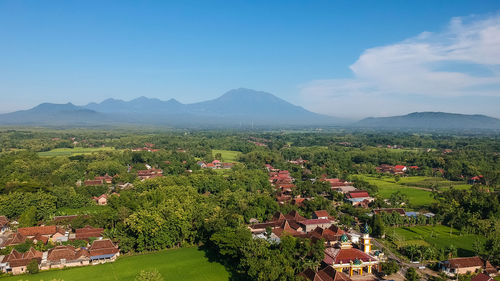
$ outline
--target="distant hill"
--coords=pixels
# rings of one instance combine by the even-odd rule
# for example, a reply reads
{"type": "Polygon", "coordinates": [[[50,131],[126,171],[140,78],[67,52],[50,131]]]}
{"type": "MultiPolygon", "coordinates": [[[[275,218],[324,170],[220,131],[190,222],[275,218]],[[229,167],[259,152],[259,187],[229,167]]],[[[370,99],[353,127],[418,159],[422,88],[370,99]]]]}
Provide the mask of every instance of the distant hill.
{"type": "Polygon", "coordinates": [[[183,104],[174,99],[166,101],[142,97],[129,101],[113,99],[107,99],[100,103],[90,103],[84,106],[76,106],[70,103],[66,104],[54,104],[44,103],[31,109],[0,115],[0,124],[7,125],[85,125],[92,126],[96,125],[139,124],[180,127],[238,127],[259,126],[263,127],[286,126],[339,125],[343,120],[336,118],[311,112],[299,106],[294,105],[269,93],[240,88],[228,92],[216,99],[190,104],[183,104]]]}
{"type": "Polygon", "coordinates": [[[500,129],[500,119],[498,119],[483,115],[470,115],[439,112],[415,112],[403,116],[383,117],[373,118],[375,117],[366,118],[354,124],[354,125],[358,127],[383,128],[388,128],[395,129],[399,128],[403,129],[407,128],[416,129],[500,129]]]}

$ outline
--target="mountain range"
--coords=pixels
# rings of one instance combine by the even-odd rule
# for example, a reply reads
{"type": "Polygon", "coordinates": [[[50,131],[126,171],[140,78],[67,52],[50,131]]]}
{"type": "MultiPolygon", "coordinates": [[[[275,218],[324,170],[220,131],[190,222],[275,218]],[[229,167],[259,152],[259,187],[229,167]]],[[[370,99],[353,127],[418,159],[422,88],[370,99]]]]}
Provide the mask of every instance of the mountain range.
{"type": "Polygon", "coordinates": [[[75,126],[118,125],[122,124],[179,127],[242,127],[257,126],[262,127],[285,126],[319,126],[345,123],[342,119],[311,112],[299,106],[294,105],[269,93],[240,88],[229,91],[216,99],[190,104],[183,104],[174,99],[165,101],[143,97],[127,101],[115,99],[107,99],[100,103],[92,103],[82,106],[76,106],[71,103],[59,104],[43,103],[31,109],[4,114],[0,114],[0,124],[7,125],[75,126]]]}
{"type": "Polygon", "coordinates": [[[500,129],[500,119],[495,118],[483,115],[469,115],[452,113],[438,112],[415,112],[402,116],[382,117],[374,118],[372,117],[364,119],[354,124],[356,127],[375,128],[400,129],[405,129],[409,128],[414,129],[448,129],[452,130],[463,129],[500,129]]]}
{"type": "Polygon", "coordinates": [[[116,126],[123,125],[142,126],[146,125],[153,126],[190,128],[216,128],[283,127],[298,126],[302,127],[323,126],[339,126],[361,128],[409,129],[491,129],[500,130],[500,120],[483,115],[470,115],[439,112],[417,112],[402,116],[367,118],[357,122],[350,122],[344,119],[318,114],[292,104],[269,93],[241,88],[228,91],[218,98],[206,101],[188,104],[184,104],[174,99],[164,101],[157,99],[141,97],[128,101],[113,99],[107,99],[99,103],[91,103],[82,106],[78,106],[71,103],[63,104],[43,103],[33,108],[0,115],[0,125],[55,126],[116,126]]]}

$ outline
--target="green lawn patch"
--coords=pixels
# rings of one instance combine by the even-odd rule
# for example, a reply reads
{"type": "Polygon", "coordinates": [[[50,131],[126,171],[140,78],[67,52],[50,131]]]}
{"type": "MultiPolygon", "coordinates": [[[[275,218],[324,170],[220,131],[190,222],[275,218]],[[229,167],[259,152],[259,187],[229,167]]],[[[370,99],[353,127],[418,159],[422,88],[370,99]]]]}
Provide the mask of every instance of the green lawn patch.
{"type": "Polygon", "coordinates": [[[394,177],[385,176],[378,178],[374,176],[365,175],[360,177],[372,184],[377,186],[379,190],[378,193],[382,198],[388,198],[392,195],[390,194],[400,191],[408,197],[411,205],[416,207],[420,207],[427,206],[435,202],[431,192],[426,190],[420,189],[403,184],[406,180],[407,183],[412,180],[413,177],[403,178],[397,183],[395,182],[394,177]]]}
{"type": "Polygon", "coordinates": [[[79,155],[90,154],[95,152],[108,151],[112,151],[115,149],[111,147],[86,148],[78,147],[74,148],[59,148],[48,151],[43,152],[39,152],[38,155],[42,157],[68,156],[79,155]]]}
{"type": "Polygon", "coordinates": [[[193,281],[210,281],[229,280],[229,273],[224,266],[218,263],[209,261],[205,254],[205,252],[196,248],[183,248],[179,249],[167,250],[149,254],[124,257],[120,257],[116,262],[100,265],[72,268],[42,272],[34,275],[26,275],[0,278],[0,280],[11,281],[16,281],[20,280],[33,281],[58,279],[68,281],[88,281],[129,280],[133,281],[138,272],[145,270],[157,269],[162,275],[166,281],[188,280],[193,281]]]}
{"type": "Polygon", "coordinates": [[[385,229],[387,234],[394,237],[394,242],[397,246],[401,246],[411,244],[420,243],[422,242],[415,242],[419,240],[429,244],[437,248],[444,248],[453,245],[458,249],[458,256],[474,256],[473,243],[478,240],[484,242],[485,238],[479,235],[471,234],[462,234],[457,230],[446,226],[438,225],[435,226],[422,226],[389,228],[385,229]],[[449,234],[451,229],[451,235],[449,234]]]}
{"type": "Polygon", "coordinates": [[[212,155],[214,158],[217,153],[221,153],[223,163],[224,162],[238,162],[237,160],[241,152],[237,151],[223,150],[212,150],[212,155]]]}

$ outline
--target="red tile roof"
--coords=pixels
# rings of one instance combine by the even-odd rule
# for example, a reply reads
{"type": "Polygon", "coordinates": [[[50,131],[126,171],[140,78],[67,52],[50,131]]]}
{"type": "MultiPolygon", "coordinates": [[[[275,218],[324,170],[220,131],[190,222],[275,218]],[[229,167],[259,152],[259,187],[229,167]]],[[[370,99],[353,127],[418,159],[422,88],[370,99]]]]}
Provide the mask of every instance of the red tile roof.
{"type": "Polygon", "coordinates": [[[15,232],[17,233],[12,234],[4,243],[2,246],[16,245],[21,244],[25,242],[27,238],[23,235],[21,233],[15,232]]]}
{"type": "Polygon", "coordinates": [[[483,273],[481,273],[477,275],[470,280],[471,281],[494,281],[494,279],[487,275],[483,273]]]}
{"type": "Polygon", "coordinates": [[[35,248],[31,248],[25,253],[21,253],[13,249],[10,254],[6,255],[2,261],[3,263],[7,263],[8,262],[10,267],[17,267],[24,266],[28,265],[30,261],[36,259],[38,263],[40,263],[43,253],[34,249],[35,248]]]}
{"type": "Polygon", "coordinates": [[[52,235],[56,233],[57,229],[55,225],[50,225],[52,226],[44,226],[30,227],[18,228],[18,232],[25,236],[34,236],[38,234],[43,235],[52,235]]]}
{"type": "Polygon", "coordinates": [[[71,245],[67,245],[63,246],[61,245],[51,249],[48,251],[47,260],[57,262],[61,260],[62,259],[69,261],[77,260],[81,258],[88,258],[90,255],[87,250],[83,249],[77,249],[71,245]]]}
{"type": "Polygon", "coordinates": [[[92,244],[90,248],[89,247],[90,256],[97,256],[102,255],[115,254],[119,252],[119,251],[118,247],[114,245],[112,241],[108,239],[104,239],[102,240],[95,240],[92,244]]]}
{"type": "Polygon", "coordinates": [[[363,261],[363,262],[374,261],[372,257],[360,250],[355,248],[338,249],[330,248],[326,248],[325,251],[325,255],[324,262],[330,265],[335,264],[342,264],[349,263],[357,259],[363,261]]]}
{"type": "Polygon", "coordinates": [[[315,216],[316,218],[325,217],[329,217],[329,215],[327,211],[325,210],[317,210],[319,211],[314,211],[313,213],[313,217],[315,216]]]}
{"type": "Polygon", "coordinates": [[[330,223],[332,222],[328,219],[307,219],[300,222],[300,223],[305,225],[309,225],[324,224],[330,223]]]}
{"type": "Polygon", "coordinates": [[[449,259],[445,265],[451,268],[458,268],[477,267],[481,267],[485,265],[484,261],[483,261],[480,257],[477,256],[473,257],[457,258],[449,259]]]}
{"type": "Polygon", "coordinates": [[[101,237],[104,230],[103,228],[95,228],[87,225],[83,228],[77,229],[75,231],[75,238],[81,240],[87,240],[92,237],[101,237]]]}
{"type": "Polygon", "coordinates": [[[369,197],[371,196],[367,193],[369,192],[363,191],[352,191],[347,194],[348,199],[349,198],[358,198],[369,197]]]}

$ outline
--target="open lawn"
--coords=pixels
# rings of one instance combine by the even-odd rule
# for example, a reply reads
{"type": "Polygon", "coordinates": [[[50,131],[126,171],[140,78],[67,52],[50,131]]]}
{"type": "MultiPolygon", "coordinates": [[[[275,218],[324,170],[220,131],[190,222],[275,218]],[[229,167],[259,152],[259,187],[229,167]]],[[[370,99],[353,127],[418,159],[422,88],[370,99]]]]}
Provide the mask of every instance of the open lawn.
{"type": "Polygon", "coordinates": [[[166,281],[188,280],[193,281],[210,281],[229,280],[229,275],[224,266],[218,263],[209,261],[204,252],[196,248],[181,248],[148,254],[125,257],[120,257],[116,262],[100,265],[49,271],[31,275],[16,276],[4,278],[0,278],[0,280],[11,281],[25,280],[28,281],[50,280],[55,279],[69,281],[83,281],[90,280],[95,281],[120,280],[134,280],[136,275],[140,270],[157,269],[162,275],[166,281]]]}
{"type": "Polygon", "coordinates": [[[39,152],[38,155],[44,157],[65,156],[81,155],[85,154],[89,154],[94,152],[107,151],[111,151],[115,149],[110,147],[87,148],[78,147],[76,148],[59,148],[48,151],[43,152],[39,152]]]}
{"type": "Polygon", "coordinates": [[[212,155],[214,158],[217,153],[221,153],[223,162],[238,162],[237,160],[241,152],[237,151],[223,150],[212,150],[212,155]]]}
{"type": "Polygon", "coordinates": [[[402,246],[410,244],[424,245],[429,244],[437,248],[444,248],[451,245],[455,246],[458,250],[458,256],[474,256],[473,247],[473,243],[478,240],[483,242],[485,238],[479,235],[469,234],[462,234],[461,236],[459,231],[452,228],[450,236],[450,227],[439,225],[435,226],[421,226],[407,227],[387,228],[386,231],[387,234],[394,237],[394,241],[397,246],[402,246]]]}

